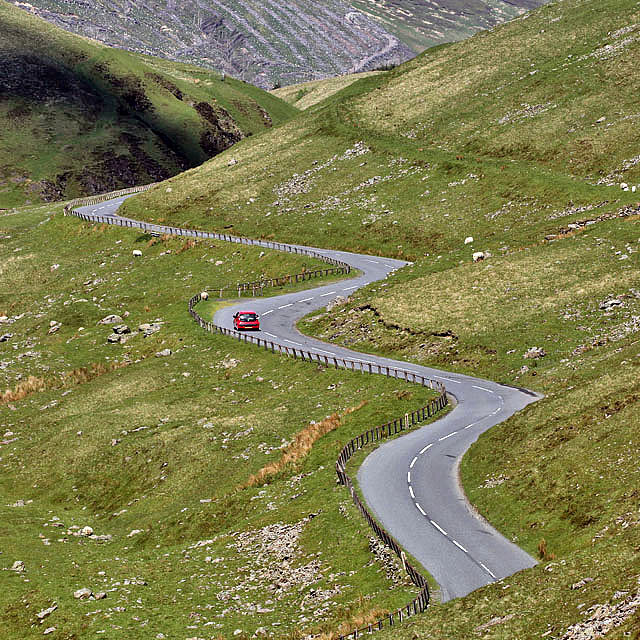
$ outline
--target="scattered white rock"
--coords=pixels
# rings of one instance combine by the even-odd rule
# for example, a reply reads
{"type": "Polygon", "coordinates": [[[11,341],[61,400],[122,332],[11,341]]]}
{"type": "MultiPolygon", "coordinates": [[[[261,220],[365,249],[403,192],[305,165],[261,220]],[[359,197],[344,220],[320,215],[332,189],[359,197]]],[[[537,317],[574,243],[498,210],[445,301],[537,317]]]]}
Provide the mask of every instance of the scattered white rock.
{"type": "Polygon", "coordinates": [[[345,305],[348,301],[347,297],[342,296],[338,296],[330,301],[326,308],[327,312],[330,312],[336,308],[345,305]]]}
{"type": "Polygon", "coordinates": [[[487,257],[485,253],[486,252],[474,252],[472,258],[474,263],[476,263],[483,260],[487,257]]]}
{"type": "Polygon", "coordinates": [[[13,334],[11,333],[7,333],[0,336],[0,343],[7,342],[12,338],[13,338],[13,334]]]}
{"type": "Polygon", "coordinates": [[[547,355],[545,350],[543,348],[535,347],[530,347],[523,355],[524,358],[533,359],[537,359],[545,357],[547,355]]]}
{"type": "Polygon", "coordinates": [[[24,561],[18,560],[16,560],[12,565],[10,570],[14,571],[18,573],[24,573],[26,569],[24,561]]]}
{"type": "Polygon", "coordinates": [[[48,333],[52,334],[58,331],[61,327],[62,326],[60,322],[53,320],[49,322],[49,328],[50,326],[48,333]]]}
{"type": "Polygon", "coordinates": [[[119,324],[114,326],[113,327],[112,329],[115,334],[121,335],[131,333],[131,329],[125,324],[119,324]]]}
{"type": "Polygon", "coordinates": [[[48,635],[56,631],[56,627],[48,627],[43,633],[43,635],[48,635]]]}
{"type": "Polygon", "coordinates": [[[571,590],[576,590],[581,588],[587,584],[591,582],[593,582],[593,578],[589,577],[586,577],[575,583],[571,585],[571,590]]]}
{"type": "Polygon", "coordinates": [[[169,348],[165,349],[156,353],[156,357],[167,357],[172,355],[172,352],[169,348]]]}
{"type": "Polygon", "coordinates": [[[57,609],[57,604],[54,603],[52,606],[37,613],[36,616],[39,620],[43,620],[47,617],[57,609]]]}
{"type": "Polygon", "coordinates": [[[143,533],[143,530],[138,529],[134,529],[126,536],[129,538],[131,538],[141,533],[143,533]]]}
{"type": "Polygon", "coordinates": [[[85,587],[75,591],[73,595],[75,599],[89,599],[92,595],[92,590],[88,588],[85,587]]]}
{"type": "Polygon", "coordinates": [[[90,526],[85,526],[80,530],[79,535],[87,537],[93,535],[94,531],[92,527],[90,526]]]}
{"type": "Polygon", "coordinates": [[[464,244],[467,245],[473,243],[474,240],[473,237],[469,236],[465,238],[464,244]]]}
{"type": "Polygon", "coordinates": [[[623,306],[623,301],[617,298],[613,298],[604,301],[600,305],[600,309],[605,311],[609,311],[617,307],[623,306]]]}
{"type": "Polygon", "coordinates": [[[60,266],[59,264],[53,264],[52,266],[51,264],[50,271],[52,272],[56,271],[60,266]]]}
{"type": "Polygon", "coordinates": [[[116,324],[121,323],[123,322],[123,318],[119,315],[111,314],[112,315],[108,315],[98,322],[98,324],[106,325],[109,324],[116,324]]]}
{"type": "Polygon", "coordinates": [[[238,160],[236,158],[232,158],[228,161],[227,166],[234,166],[238,164],[238,160]]]}
{"type": "Polygon", "coordinates": [[[159,331],[163,326],[159,323],[144,323],[138,326],[138,330],[143,333],[143,337],[148,337],[159,331]]]}
{"type": "Polygon", "coordinates": [[[142,255],[143,255],[141,250],[133,250],[132,255],[135,257],[142,257],[142,255]]]}

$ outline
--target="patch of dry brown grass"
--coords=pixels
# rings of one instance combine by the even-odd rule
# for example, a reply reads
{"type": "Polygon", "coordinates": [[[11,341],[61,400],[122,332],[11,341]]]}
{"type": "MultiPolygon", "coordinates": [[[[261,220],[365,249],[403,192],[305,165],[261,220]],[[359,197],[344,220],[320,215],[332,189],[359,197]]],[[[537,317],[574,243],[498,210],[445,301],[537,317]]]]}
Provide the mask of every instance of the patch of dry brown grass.
{"type": "Polygon", "coordinates": [[[194,239],[187,239],[181,247],[176,250],[176,254],[180,254],[193,248],[197,246],[198,242],[194,239]]]}
{"type": "Polygon", "coordinates": [[[16,402],[21,400],[34,393],[46,390],[48,388],[47,381],[40,377],[30,376],[25,380],[20,381],[13,389],[8,389],[4,392],[0,394],[0,403],[5,404],[11,402],[16,402]]]}
{"type": "MultiPolygon", "coordinates": [[[[361,629],[374,624],[383,617],[388,614],[388,610],[375,607],[368,610],[352,614],[347,619],[340,623],[339,627],[335,630],[321,633],[315,637],[319,640],[336,640],[342,636],[350,633],[355,629],[361,629]]],[[[361,599],[360,606],[364,604],[361,599]]]]}
{"type": "Polygon", "coordinates": [[[87,383],[98,377],[127,366],[127,362],[113,362],[108,364],[100,363],[94,363],[85,367],[80,367],[64,373],[60,376],[47,379],[42,377],[30,376],[25,380],[20,381],[13,389],[8,389],[0,393],[0,404],[4,404],[21,401],[33,394],[87,383]]]}
{"type": "Polygon", "coordinates": [[[279,473],[288,466],[299,462],[308,455],[317,441],[322,437],[340,426],[344,417],[360,409],[366,405],[366,400],[359,405],[348,409],[341,415],[335,413],[319,422],[311,423],[295,435],[293,442],[286,448],[280,459],[265,466],[256,473],[251,475],[244,487],[249,487],[262,484],[279,473]]]}

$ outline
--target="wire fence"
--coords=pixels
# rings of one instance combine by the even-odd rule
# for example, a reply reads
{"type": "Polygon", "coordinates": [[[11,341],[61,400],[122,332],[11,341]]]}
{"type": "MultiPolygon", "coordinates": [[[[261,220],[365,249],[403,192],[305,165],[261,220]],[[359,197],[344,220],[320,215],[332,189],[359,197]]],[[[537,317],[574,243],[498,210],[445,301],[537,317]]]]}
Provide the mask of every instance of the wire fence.
{"type": "MultiPolygon", "coordinates": [[[[336,472],[339,482],[347,488],[355,505],[376,535],[400,558],[403,568],[411,581],[419,590],[419,594],[406,605],[364,626],[339,635],[339,640],[354,640],[374,631],[393,626],[412,616],[422,612],[428,607],[430,596],[427,580],[406,558],[405,553],[397,542],[374,518],[358,495],[353,481],[346,471],[346,465],[356,452],[370,444],[383,440],[410,429],[436,415],[448,405],[447,389],[440,383],[408,369],[381,364],[372,361],[328,355],[317,350],[290,347],[282,343],[218,325],[201,317],[194,307],[205,298],[199,292],[188,301],[188,312],[198,325],[206,331],[231,337],[246,343],[251,343],[272,352],[323,365],[374,375],[382,375],[427,387],[437,392],[437,396],[425,406],[371,429],[351,439],[343,448],[336,462],[336,472]]],[[[221,297],[225,290],[232,289],[240,295],[249,292],[253,295],[262,295],[263,289],[302,281],[331,273],[344,274],[351,272],[350,265],[305,247],[188,229],[158,225],[112,216],[106,216],[95,213],[85,214],[73,209],[78,206],[88,206],[122,196],[147,190],[155,185],[147,185],[108,194],[75,200],[65,207],[65,215],[73,215],[86,221],[118,225],[124,227],[137,228],[149,233],[208,238],[251,245],[257,245],[273,249],[312,256],[336,266],[332,268],[206,290],[219,292],[221,297]]]]}
{"type": "Polygon", "coordinates": [[[118,216],[95,213],[84,213],[77,211],[76,207],[95,205],[121,196],[134,194],[147,190],[156,185],[152,184],[90,197],[77,199],[68,203],[64,208],[65,215],[72,215],[88,222],[109,224],[127,228],[136,228],[152,235],[160,235],[164,234],[185,237],[211,239],[227,242],[261,247],[295,254],[309,256],[342,269],[341,273],[349,274],[352,267],[347,263],[310,248],[297,245],[275,242],[267,240],[258,240],[246,237],[150,223],[135,220],[118,216]]]}
{"type": "Polygon", "coordinates": [[[359,450],[371,444],[410,429],[436,415],[448,405],[448,397],[444,385],[408,369],[379,364],[371,361],[326,355],[313,350],[290,347],[274,340],[266,340],[257,336],[224,327],[202,318],[194,308],[202,299],[202,294],[197,294],[189,300],[188,309],[191,316],[204,330],[232,337],[240,341],[251,343],[275,353],[280,353],[294,358],[363,373],[386,376],[421,385],[436,390],[439,395],[426,405],[386,423],[370,429],[352,439],[343,447],[336,463],[336,472],[340,483],[347,487],[354,503],[378,538],[396,553],[412,583],[419,589],[418,595],[408,604],[361,628],[339,635],[340,640],[356,639],[367,633],[400,623],[406,618],[422,612],[428,607],[430,596],[427,579],[407,561],[404,551],[396,541],[374,518],[358,495],[354,483],[346,471],[347,462],[359,450]]]}

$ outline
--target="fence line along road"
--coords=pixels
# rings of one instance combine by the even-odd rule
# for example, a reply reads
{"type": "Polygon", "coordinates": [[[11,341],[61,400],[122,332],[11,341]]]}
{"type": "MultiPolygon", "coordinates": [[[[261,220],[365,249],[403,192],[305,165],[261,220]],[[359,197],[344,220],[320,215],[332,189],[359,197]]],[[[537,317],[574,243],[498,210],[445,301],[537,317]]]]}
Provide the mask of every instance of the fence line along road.
{"type": "MultiPolygon", "coordinates": [[[[339,636],[340,640],[354,639],[401,622],[406,618],[422,612],[428,607],[430,596],[427,579],[407,561],[405,553],[393,537],[377,522],[358,495],[353,481],[346,471],[346,464],[356,452],[366,446],[410,429],[442,411],[449,404],[446,388],[441,383],[404,368],[385,366],[367,361],[323,355],[315,351],[292,348],[273,340],[269,341],[262,338],[217,325],[202,318],[194,308],[204,298],[199,292],[188,301],[188,312],[201,328],[211,333],[217,333],[256,345],[272,352],[286,355],[297,359],[374,375],[382,375],[427,387],[437,391],[438,395],[429,404],[386,423],[370,429],[353,438],[343,447],[336,463],[336,472],[339,482],[348,489],[355,505],[379,539],[383,541],[401,560],[403,567],[413,584],[420,590],[418,595],[405,606],[392,612],[361,628],[357,628],[339,636]]],[[[352,267],[347,263],[329,257],[305,247],[196,230],[147,223],[120,217],[87,214],[76,211],[73,207],[93,205],[120,197],[145,191],[155,185],[146,185],[107,194],[74,200],[65,206],[65,215],[72,215],[88,222],[111,224],[123,227],[140,229],[154,235],[162,234],[200,238],[206,238],[235,243],[260,246],[287,252],[307,255],[336,266],[332,268],[208,289],[220,293],[220,298],[225,290],[232,290],[240,295],[251,292],[253,296],[263,295],[263,289],[307,280],[321,275],[350,273],[352,267]]]]}
{"type": "Polygon", "coordinates": [[[406,369],[380,365],[373,362],[326,356],[313,351],[292,348],[276,341],[272,341],[224,327],[202,318],[194,308],[203,299],[200,293],[193,296],[188,302],[188,310],[193,319],[206,331],[232,337],[240,341],[252,343],[274,353],[278,352],[294,358],[373,375],[383,375],[428,387],[438,392],[438,396],[427,405],[379,426],[370,429],[351,439],[343,448],[336,463],[336,472],[340,483],[347,487],[356,506],[376,535],[401,559],[403,567],[413,584],[420,589],[419,595],[405,606],[361,628],[355,629],[339,636],[340,640],[354,639],[381,629],[385,626],[392,626],[406,618],[424,611],[428,607],[430,595],[426,578],[406,560],[405,553],[396,541],[374,518],[358,495],[354,483],[346,471],[346,463],[356,452],[369,444],[394,436],[434,416],[448,405],[448,398],[445,386],[438,382],[406,369]]]}

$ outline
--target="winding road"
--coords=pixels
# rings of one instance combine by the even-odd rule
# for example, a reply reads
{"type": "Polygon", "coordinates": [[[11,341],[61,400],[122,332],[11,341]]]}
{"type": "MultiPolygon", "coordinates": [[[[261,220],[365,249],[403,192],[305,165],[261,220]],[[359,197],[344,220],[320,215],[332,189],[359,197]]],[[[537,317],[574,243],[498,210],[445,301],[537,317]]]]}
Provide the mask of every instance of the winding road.
{"type": "MultiPolygon", "coordinates": [[[[478,515],[468,502],[460,485],[458,467],[463,455],[479,435],[541,397],[533,392],[502,385],[478,378],[412,364],[408,368],[419,374],[442,382],[456,402],[455,409],[435,422],[385,443],[368,456],[358,471],[360,489],[371,510],[387,530],[438,582],[442,601],[463,596],[478,588],[536,564],[533,558],[500,534],[478,515]]],[[[344,357],[386,366],[407,368],[407,363],[357,352],[303,335],[296,329],[296,322],[309,313],[325,306],[337,296],[345,296],[370,283],[386,278],[388,274],[409,264],[398,260],[317,248],[312,249],[319,254],[348,263],[362,273],[358,277],[302,291],[266,298],[256,298],[217,311],[214,322],[232,328],[232,314],[241,309],[252,309],[260,315],[263,336],[286,345],[329,356],[344,357]]],[[[95,205],[75,208],[81,213],[91,216],[105,216],[116,219],[119,206],[128,195],[95,205]]]]}

